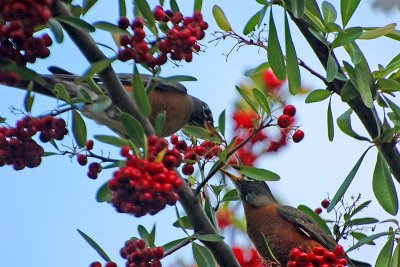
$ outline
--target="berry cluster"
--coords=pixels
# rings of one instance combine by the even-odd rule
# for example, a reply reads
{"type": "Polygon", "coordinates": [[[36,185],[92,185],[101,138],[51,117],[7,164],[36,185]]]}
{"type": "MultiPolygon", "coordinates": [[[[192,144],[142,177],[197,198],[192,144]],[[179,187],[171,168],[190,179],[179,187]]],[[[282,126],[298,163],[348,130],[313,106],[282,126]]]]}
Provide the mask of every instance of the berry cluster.
{"type": "Polygon", "coordinates": [[[184,60],[189,63],[193,57],[192,53],[200,51],[200,47],[197,41],[203,39],[205,35],[204,30],[208,29],[208,24],[204,21],[200,11],[195,11],[193,17],[183,17],[182,13],[178,12],[174,12],[170,10],[164,11],[162,6],[157,6],[153,11],[154,17],[161,29],[166,35],[162,37],[158,36],[155,41],[151,41],[145,40],[146,34],[144,27],[144,22],[142,18],[138,17],[130,24],[126,17],[121,17],[118,23],[119,28],[126,30],[129,26],[134,34],[130,35],[122,35],[120,38],[121,49],[119,50],[118,57],[121,61],[125,61],[133,59],[138,63],[144,63],[151,68],[162,65],[166,63],[168,54],[172,60],[184,60]],[[153,47],[157,47],[157,56],[154,55],[153,47]],[[168,22],[171,22],[171,27],[168,27],[168,22]]]}
{"type": "Polygon", "coordinates": [[[156,247],[152,248],[146,247],[145,242],[141,239],[136,240],[130,240],[126,241],[125,246],[121,249],[120,253],[122,257],[127,260],[126,266],[133,267],[160,267],[162,266],[160,261],[163,257],[164,251],[162,247],[156,247]]]}
{"type": "Polygon", "coordinates": [[[287,267],[343,267],[347,265],[347,261],[345,258],[345,252],[342,246],[336,245],[332,252],[322,247],[315,247],[311,252],[307,253],[303,252],[298,248],[294,248],[290,251],[289,256],[289,262],[287,263],[287,267]]]}
{"type": "Polygon", "coordinates": [[[125,166],[121,168],[113,174],[113,178],[108,183],[108,187],[112,193],[111,202],[118,212],[128,213],[138,217],[142,216],[148,213],[153,215],[165,208],[166,204],[171,205],[175,204],[178,199],[178,194],[175,192],[182,186],[182,181],[172,169],[180,164],[182,160],[181,155],[176,149],[168,150],[168,140],[154,136],[148,137],[148,155],[147,159],[141,159],[134,155],[130,154],[129,148],[123,147],[121,151],[121,155],[126,158],[125,166]]]}
{"type": "Polygon", "coordinates": [[[36,133],[40,132],[40,140],[43,142],[48,142],[53,138],[61,141],[68,132],[65,121],[60,118],[55,118],[52,116],[48,116],[41,118],[35,118],[27,116],[17,122],[15,127],[0,127],[0,166],[9,165],[13,165],[14,170],[21,170],[26,167],[32,168],[39,166],[41,162],[41,158],[44,154],[43,148],[35,142],[32,138],[36,133]]]}
{"type": "MultiPolygon", "coordinates": [[[[296,108],[292,105],[286,105],[283,110],[283,114],[278,118],[277,122],[279,127],[283,129],[291,128],[293,124],[293,119],[296,113],[296,108]]],[[[295,143],[296,143],[300,142],[304,137],[304,132],[301,130],[297,130],[293,133],[292,138],[295,143]]]]}
{"type": "Polygon", "coordinates": [[[184,140],[179,140],[177,135],[172,135],[170,139],[170,143],[174,145],[174,149],[178,151],[183,154],[183,157],[186,162],[182,167],[182,173],[185,175],[189,175],[193,174],[194,170],[193,164],[197,162],[201,158],[208,160],[216,156],[220,148],[219,146],[209,141],[204,141],[197,145],[190,147],[187,144],[184,140]]]}
{"type": "MultiPolygon", "coordinates": [[[[99,262],[97,261],[92,263],[88,266],[91,267],[102,267],[102,264],[99,262]]],[[[113,262],[109,261],[111,262],[107,262],[104,266],[105,267],[117,267],[117,264],[113,262]]]]}
{"type": "MultiPolygon", "coordinates": [[[[45,58],[49,56],[50,52],[48,48],[52,43],[52,39],[46,33],[39,37],[34,37],[33,34],[37,26],[44,24],[48,21],[51,16],[50,7],[52,0],[0,0],[0,57],[11,60],[24,67],[28,63],[34,63],[37,58],[45,58]]],[[[10,72],[0,72],[0,81],[14,86],[18,81],[18,75],[10,72]]]]}
{"type": "MultiPolygon", "coordinates": [[[[329,199],[325,199],[321,201],[321,206],[325,209],[327,209],[330,204],[330,200],[329,199]]],[[[318,214],[321,214],[322,212],[322,208],[319,207],[315,209],[314,212],[318,214]]]]}
{"type": "MultiPolygon", "coordinates": [[[[87,176],[92,179],[97,179],[98,175],[102,170],[102,166],[100,163],[96,162],[93,162],[89,164],[88,173],[87,171],[87,176]]],[[[77,157],[77,162],[80,164],[78,165],[85,166],[88,162],[88,156],[85,154],[78,154],[77,157]]],[[[93,140],[88,140],[85,145],[85,148],[88,152],[93,149],[94,144],[93,140]]]]}

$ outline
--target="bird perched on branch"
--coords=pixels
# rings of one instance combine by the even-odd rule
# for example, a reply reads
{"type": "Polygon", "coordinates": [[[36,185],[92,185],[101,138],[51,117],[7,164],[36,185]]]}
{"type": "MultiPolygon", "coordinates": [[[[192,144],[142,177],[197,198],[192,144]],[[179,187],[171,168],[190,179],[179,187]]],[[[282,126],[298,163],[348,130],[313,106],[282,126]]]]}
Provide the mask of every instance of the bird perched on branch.
{"type": "MultiPolygon", "coordinates": [[[[243,204],[247,227],[247,233],[252,242],[262,258],[268,262],[274,262],[267,248],[267,244],[272,254],[281,265],[277,264],[272,266],[286,266],[289,260],[289,254],[291,250],[296,247],[305,252],[311,252],[315,246],[319,246],[329,250],[333,250],[337,243],[333,237],[322,229],[313,219],[301,211],[290,206],[280,205],[265,182],[252,180],[244,176],[236,176],[224,170],[221,171],[232,180],[238,191],[243,204]]],[[[348,266],[370,266],[369,264],[348,259],[348,266]]]]}
{"type": "MultiPolygon", "coordinates": [[[[205,128],[214,134],[216,133],[213,123],[213,118],[212,113],[208,105],[201,100],[187,93],[186,87],[179,83],[160,78],[147,75],[141,75],[145,88],[150,82],[152,85],[148,97],[151,108],[150,120],[153,124],[156,117],[160,112],[165,112],[165,125],[161,136],[168,136],[178,131],[186,125],[193,125],[205,128]]],[[[94,104],[99,99],[99,95],[93,92],[88,83],[80,79],[80,77],[62,69],[57,67],[50,67],[49,69],[52,74],[48,75],[42,75],[41,79],[34,82],[32,91],[52,97],[58,97],[54,92],[54,88],[56,84],[61,84],[65,87],[70,98],[86,96],[90,96],[94,104]]],[[[79,109],[84,115],[100,124],[104,125],[116,132],[123,135],[124,128],[119,119],[120,113],[117,107],[111,104],[105,108],[99,109],[99,105],[95,105],[89,104],[81,106],[81,103],[79,109]]],[[[117,75],[125,89],[130,92],[132,91],[131,83],[133,74],[123,73],[117,75]]],[[[29,81],[22,80],[16,87],[24,89],[28,86],[29,81]]],[[[98,77],[92,78],[101,88],[102,84],[98,77]]]]}

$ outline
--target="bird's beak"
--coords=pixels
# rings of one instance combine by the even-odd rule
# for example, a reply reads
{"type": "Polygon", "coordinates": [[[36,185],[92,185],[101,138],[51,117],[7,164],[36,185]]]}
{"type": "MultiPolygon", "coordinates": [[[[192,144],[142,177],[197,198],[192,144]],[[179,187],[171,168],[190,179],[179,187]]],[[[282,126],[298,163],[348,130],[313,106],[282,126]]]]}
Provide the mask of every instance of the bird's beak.
{"type": "Polygon", "coordinates": [[[240,182],[244,179],[242,177],[234,175],[224,169],[221,168],[220,171],[230,179],[236,186],[240,186],[240,182]]]}

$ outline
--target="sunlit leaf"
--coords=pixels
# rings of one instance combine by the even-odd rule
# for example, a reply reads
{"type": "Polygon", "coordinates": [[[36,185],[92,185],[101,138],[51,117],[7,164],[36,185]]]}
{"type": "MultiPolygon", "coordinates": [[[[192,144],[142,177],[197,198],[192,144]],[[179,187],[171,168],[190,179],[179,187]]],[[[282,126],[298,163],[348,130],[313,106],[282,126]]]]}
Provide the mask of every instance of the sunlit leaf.
{"type": "Polygon", "coordinates": [[[312,91],[306,96],[305,103],[309,103],[318,102],[322,101],[326,99],[331,95],[330,91],[329,91],[325,89],[316,89],[312,91]]]}
{"type": "Polygon", "coordinates": [[[345,32],[340,32],[338,35],[332,43],[332,48],[334,48],[342,46],[350,43],[357,39],[361,36],[363,29],[360,27],[353,27],[345,30],[345,32]]]}
{"type": "Polygon", "coordinates": [[[386,161],[380,151],[378,153],[377,159],[373,175],[373,182],[372,184],[374,193],[376,198],[382,207],[385,211],[392,215],[396,215],[398,211],[398,199],[396,189],[392,179],[390,171],[386,161]]]}
{"type": "Polygon", "coordinates": [[[382,36],[385,36],[393,32],[396,26],[396,23],[392,23],[382,27],[378,27],[364,28],[364,32],[362,34],[359,38],[360,39],[364,39],[368,40],[369,39],[373,39],[378,38],[382,36]]]}
{"type": "Polygon", "coordinates": [[[271,171],[259,168],[248,166],[238,166],[237,168],[239,172],[244,175],[255,180],[262,181],[277,181],[281,178],[280,177],[279,175],[271,171]]]}
{"type": "Polygon", "coordinates": [[[340,3],[341,15],[342,19],[343,27],[345,27],[357,8],[361,0],[341,0],[340,3]]]}
{"type": "Polygon", "coordinates": [[[324,1],[321,6],[322,11],[324,19],[325,24],[330,23],[331,23],[335,22],[337,17],[337,13],[335,7],[330,3],[326,1],[324,1]]]}
{"type": "Polygon", "coordinates": [[[229,201],[233,201],[240,200],[240,198],[237,190],[236,189],[232,189],[228,191],[223,197],[221,201],[222,202],[229,201]]]}
{"type": "Polygon", "coordinates": [[[377,83],[379,89],[386,93],[390,93],[400,91],[400,83],[394,80],[390,79],[386,79],[382,78],[383,79],[379,79],[377,83]]]}
{"type": "Polygon", "coordinates": [[[235,86],[236,89],[240,94],[245,101],[252,109],[255,113],[258,113],[258,111],[253,99],[252,99],[246,94],[248,93],[244,91],[241,87],[237,86],[235,86]]]}
{"type": "Polygon", "coordinates": [[[221,29],[224,31],[228,32],[232,30],[232,28],[228,20],[225,15],[224,11],[217,5],[214,5],[212,11],[214,18],[216,22],[220,29],[221,29]]]}

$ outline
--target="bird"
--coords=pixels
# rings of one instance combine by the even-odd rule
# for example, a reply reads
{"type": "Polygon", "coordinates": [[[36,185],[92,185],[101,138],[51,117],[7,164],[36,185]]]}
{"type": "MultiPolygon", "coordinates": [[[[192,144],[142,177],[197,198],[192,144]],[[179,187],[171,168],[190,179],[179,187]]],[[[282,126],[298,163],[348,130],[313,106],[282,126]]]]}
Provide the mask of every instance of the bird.
{"type": "MultiPolygon", "coordinates": [[[[185,86],[177,82],[172,82],[166,79],[149,75],[140,74],[145,87],[150,83],[152,89],[148,93],[148,97],[151,109],[151,113],[148,118],[153,125],[159,113],[165,112],[165,123],[161,135],[162,137],[169,136],[180,130],[186,125],[191,125],[205,128],[212,135],[216,135],[217,132],[213,124],[213,115],[208,105],[203,101],[189,94],[185,86]]],[[[82,96],[83,92],[86,96],[90,96],[95,104],[100,95],[93,92],[88,83],[80,79],[81,77],[56,66],[52,66],[47,69],[53,74],[47,74],[41,75],[39,79],[34,80],[32,91],[52,97],[57,97],[53,90],[56,84],[62,84],[66,89],[70,98],[82,96]]],[[[99,105],[88,104],[81,106],[80,103],[79,108],[82,114],[98,123],[106,126],[120,135],[124,136],[124,129],[123,125],[119,119],[121,113],[117,107],[111,104],[105,108],[99,109],[99,105]]],[[[130,73],[118,73],[117,75],[125,89],[130,93],[132,90],[131,84],[133,75],[130,73]]],[[[30,81],[26,80],[22,80],[16,87],[24,89],[27,87],[30,81]]],[[[101,87],[103,83],[96,75],[92,79],[101,87]]]]}
{"type": "MultiPolygon", "coordinates": [[[[313,219],[303,212],[293,207],[279,204],[266,182],[251,179],[243,175],[236,176],[222,168],[221,170],[234,184],[238,191],[243,205],[246,221],[247,234],[262,258],[268,263],[277,264],[272,266],[286,266],[289,260],[289,254],[291,250],[296,247],[305,252],[311,252],[315,246],[320,246],[331,251],[337,244],[336,240],[322,229],[313,219]],[[266,244],[270,247],[270,252],[266,250],[266,244]],[[271,252],[275,259],[271,259],[270,253],[271,252]]],[[[348,259],[348,266],[371,266],[370,264],[348,259]]]]}

